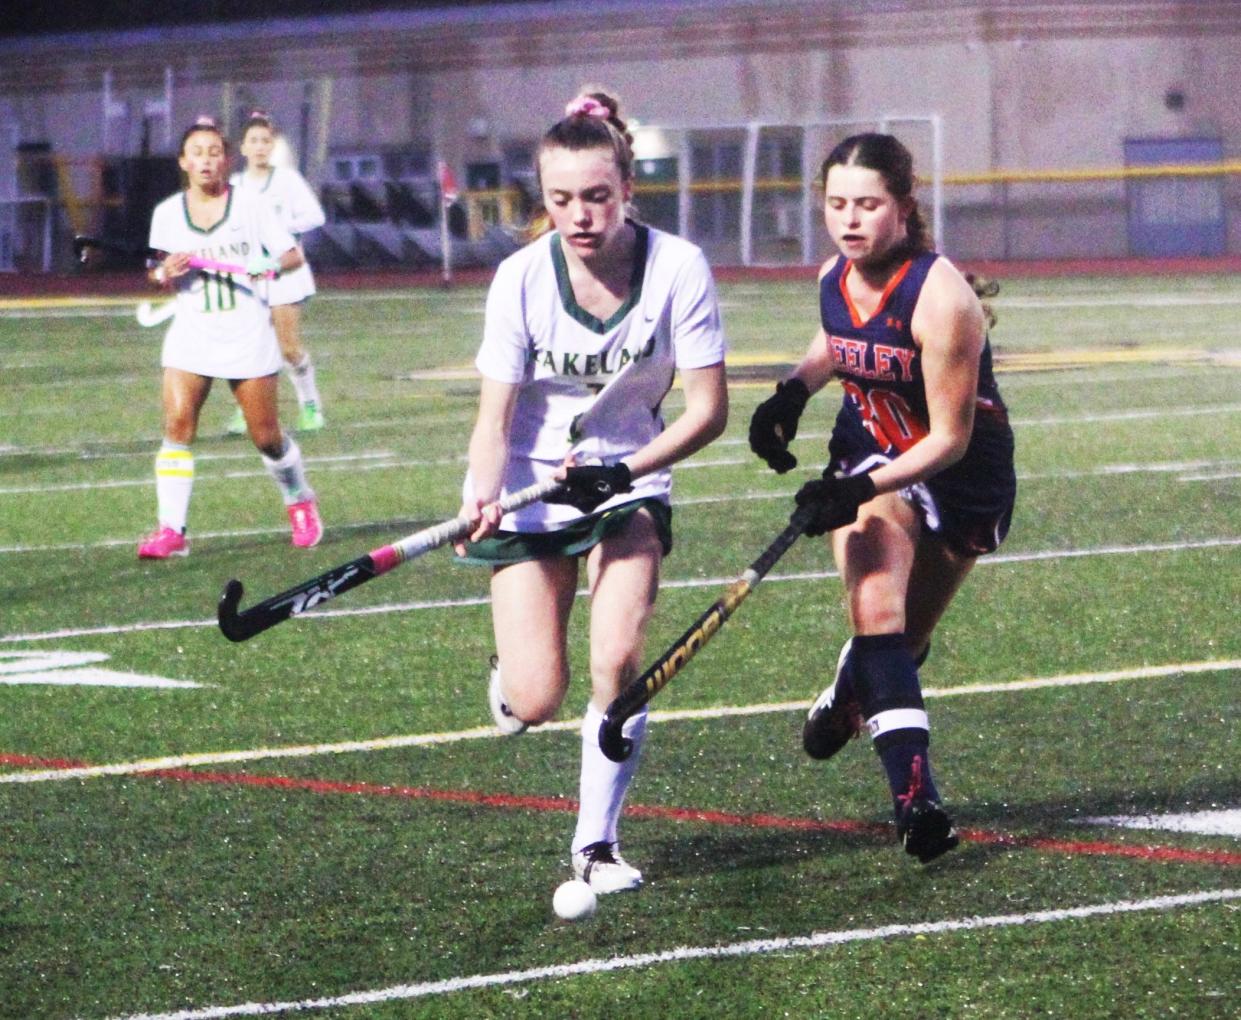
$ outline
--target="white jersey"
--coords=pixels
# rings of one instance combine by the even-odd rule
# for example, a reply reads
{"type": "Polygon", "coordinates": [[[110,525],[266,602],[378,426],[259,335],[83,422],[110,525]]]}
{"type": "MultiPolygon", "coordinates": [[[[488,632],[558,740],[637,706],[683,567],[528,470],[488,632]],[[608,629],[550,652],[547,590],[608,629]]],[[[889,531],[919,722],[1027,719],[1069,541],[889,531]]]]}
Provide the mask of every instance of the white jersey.
{"type": "MultiPolygon", "coordinates": [[[[506,494],[549,476],[571,452],[579,463],[612,463],[648,444],[665,428],[660,408],[677,370],[705,368],[723,363],[726,350],[712,275],[702,252],[689,241],[637,223],[635,276],[628,299],[605,323],[583,309],[575,302],[558,233],[547,234],[500,263],[488,294],[483,341],[475,363],[483,376],[519,387],[510,435],[510,456],[503,483],[506,494]]],[[[582,515],[569,506],[538,503],[505,517],[504,530],[550,531],[582,515]]],[[[664,469],[634,480],[634,491],[616,497],[602,508],[648,496],[669,502],[671,471],[664,469]]]]}
{"type": "MultiPolygon", "coordinates": [[[[176,313],[164,341],[161,365],[215,378],[232,379],[250,378],[273,374],[280,369],[281,359],[266,298],[266,281],[255,282],[243,273],[234,274],[197,269],[175,279],[176,313]]],[[[243,266],[263,248],[280,255],[296,245],[293,238],[268,207],[231,187],[224,215],[218,223],[205,231],[191,224],[184,192],[172,196],[160,203],[153,212],[149,242],[151,247],[172,253],[189,252],[197,256],[243,266]]]]}
{"type": "MultiPolygon", "coordinates": [[[[233,174],[229,182],[239,190],[258,196],[273,207],[282,224],[296,238],[305,233],[322,226],[326,220],[325,213],[312,188],[298,171],[289,167],[272,167],[265,176],[255,177],[243,172],[233,174]]],[[[308,262],[300,268],[281,275],[269,284],[268,303],[274,306],[297,303],[316,293],[313,275],[308,262]]]]}

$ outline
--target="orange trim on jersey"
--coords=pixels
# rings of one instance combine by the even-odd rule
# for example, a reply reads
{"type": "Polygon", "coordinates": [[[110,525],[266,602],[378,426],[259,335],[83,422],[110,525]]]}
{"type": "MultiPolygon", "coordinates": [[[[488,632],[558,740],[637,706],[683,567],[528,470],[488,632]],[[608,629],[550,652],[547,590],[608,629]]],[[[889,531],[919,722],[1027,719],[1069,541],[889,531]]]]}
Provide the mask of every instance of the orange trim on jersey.
{"type": "Polygon", "coordinates": [[[890,296],[902,280],[912,265],[912,259],[904,262],[884,288],[874,312],[868,317],[863,318],[853,301],[846,287],[846,279],[853,267],[853,260],[847,260],[839,278],[839,286],[846,306],[849,312],[853,326],[857,328],[863,327],[883,310],[890,296]]]}

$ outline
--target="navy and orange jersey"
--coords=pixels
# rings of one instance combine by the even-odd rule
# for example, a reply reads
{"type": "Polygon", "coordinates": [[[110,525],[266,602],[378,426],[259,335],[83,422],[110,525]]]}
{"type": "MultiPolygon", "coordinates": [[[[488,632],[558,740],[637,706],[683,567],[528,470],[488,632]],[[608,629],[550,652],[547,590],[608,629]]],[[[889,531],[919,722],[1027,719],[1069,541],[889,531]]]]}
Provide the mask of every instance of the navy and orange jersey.
{"type": "MultiPolygon", "coordinates": [[[[844,387],[846,404],[851,405],[884,454],[894,458],[929,434],[929,417],[920,351],[913,338],[910,322],[928,274],[939,254],[925,251],[903,264],[889,282],[873,315],[864,320],[846,291],[846,280],[853,262],[840,258],[820,280],[820,317],[835,364],[835,373],[844,387]]],[[[1007,411],[994,381],[989,342],[985,342],[980,357],[974,432],[992,428],[1008,430],[1007,411]]]]}

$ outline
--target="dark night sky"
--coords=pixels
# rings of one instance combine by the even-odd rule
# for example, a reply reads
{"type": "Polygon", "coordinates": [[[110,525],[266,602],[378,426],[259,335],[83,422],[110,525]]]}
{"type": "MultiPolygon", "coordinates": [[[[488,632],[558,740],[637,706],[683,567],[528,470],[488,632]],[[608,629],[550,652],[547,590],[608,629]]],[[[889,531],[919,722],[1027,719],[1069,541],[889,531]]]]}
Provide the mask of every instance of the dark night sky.
{"type": "Polygon", "coordinates": [[[266,20],[366,12],[379,10],[448,9],[485,4],[522,3],[528,0],[383,0],[290,0],[277,4],[260,3],[255,0],[0,0],[0,36],[38,35],[106,29],[151,27],[161,25],[196,24],[262,19],[266,20]]]}

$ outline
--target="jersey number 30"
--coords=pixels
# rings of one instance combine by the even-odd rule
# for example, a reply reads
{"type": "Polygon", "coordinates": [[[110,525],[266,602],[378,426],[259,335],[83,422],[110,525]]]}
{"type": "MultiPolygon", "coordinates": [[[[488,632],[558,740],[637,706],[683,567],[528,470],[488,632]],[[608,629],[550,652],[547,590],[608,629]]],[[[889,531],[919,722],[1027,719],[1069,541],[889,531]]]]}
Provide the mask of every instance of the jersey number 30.
{"type": "Polygon", "coordinates": [[[883,447],[903,452],[927,435],[927,430],[914,414],[905,400],[899,395],[890,391],[876,388],[865,393],[856,383],[845,379],[842,384],[850,399],[860,412],[864,425],[883,447]]]}

